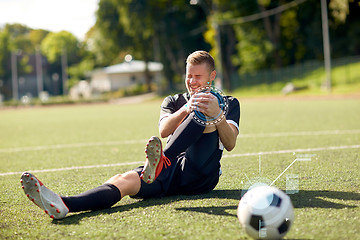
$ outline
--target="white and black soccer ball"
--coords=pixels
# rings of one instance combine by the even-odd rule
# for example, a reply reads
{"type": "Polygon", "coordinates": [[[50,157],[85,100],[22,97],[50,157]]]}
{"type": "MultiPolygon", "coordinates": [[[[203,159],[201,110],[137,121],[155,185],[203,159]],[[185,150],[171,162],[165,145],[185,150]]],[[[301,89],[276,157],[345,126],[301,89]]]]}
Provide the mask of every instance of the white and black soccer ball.
{"type": "Polygon", "coordinates": [[[252,189],[245,193],[243,197],[242,197],[238,206],[237,213],[238,219],[248,235],[255,239],[279,239],[285,236],[289,230],[294,220],[293,207],[289,196],[277,188],[268,186],[260,186],[252,189]]]}

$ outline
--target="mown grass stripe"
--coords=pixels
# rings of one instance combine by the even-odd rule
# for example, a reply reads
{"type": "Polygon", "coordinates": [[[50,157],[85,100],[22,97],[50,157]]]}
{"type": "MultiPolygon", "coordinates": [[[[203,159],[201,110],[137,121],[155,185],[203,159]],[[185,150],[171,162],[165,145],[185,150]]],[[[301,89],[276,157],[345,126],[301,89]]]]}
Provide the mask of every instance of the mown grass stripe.
{"type": "MultiPolygon", "coordinates": [[[[347,145],[343,146],[336,146],[322,147],[314,148],[298,149],[280,150],[276,151],[260,152],[249,153],[235,154],[226,154],[222,157],[225,158],[241,157],[250,156],[258,156],[259,154],[263,155],[278,154],[302,152],[312,152],[328,150],[338,150],[349,149],[360,148],[360,145],[347,145]]],[[[68,167],[64,168],[48,169],[37,170],[33,170],[27,171],[33,173],[50,172],[65,171],[83,169],[98,168],[109,167],[122,166],[139,164],[143,164],[143,162],[129,162],[125,163],[103,164],[99,165],[79,166],[68,167]]],[[[23,173],[21,172],[9,172],[5,173],[0,173],[0,176],[15,175],[23,173]]]]}
{"type": "MultiPolygon", "coordinates": [[[[36,146],[24,147],[8,148],[0,149],[0,153],[10,153],[17,152],[34,151],[49,150],[54,149],[77,148],[85,147],[104,146],[120,145],[133,144],[146,143],[148,139],[142,139],[138,140],[113,141],[103,142],[94,142],[82,143],[64,144],[50,145],[36,146]]],[[[360,129],[355,129],[353,130],[338,130],[316,131],[311,131],[289,132],[268,133],[250,134],[240,134],[237,138],[255,138],[260,137],[264,138],[269,137],[277,137],[300,136],[305,136],[328,135],[353,134],[360,134],[360,129]]]]}
{"type": "Polygon", "coordinates": [[[352,149],[356,148],[360,148],[360,145],[347,145],[343,146],[332,146],[326,147],[310,148],[300,149],[302,148],[296,149],[282,150],[274,151],[260,152],[252,153],[232,154],[227,154],[222,157],[226,158],[238,157],[251,156],[258,156],[259,154],[263,155],[280,154],[289,153],[306,152],[330,150],[352,149]]]}
{"type": "MultiPolygon", "coordinates": [[[[128,163],[123,163],[105,164],[96,165],[82,166],[75,166],[63,168],[48,169],[36,170],[30,170],[26,172],[36,173],[51,172],[75,170],[83,169],[100,168],[111,167],[122,166],[139,164],[143,164],[145,162],[126,162],[128,163]]],[[[21,174],[24,172],[10,172],[6,173],[0,173],[0,176],[13,175],[21,174]]]]}

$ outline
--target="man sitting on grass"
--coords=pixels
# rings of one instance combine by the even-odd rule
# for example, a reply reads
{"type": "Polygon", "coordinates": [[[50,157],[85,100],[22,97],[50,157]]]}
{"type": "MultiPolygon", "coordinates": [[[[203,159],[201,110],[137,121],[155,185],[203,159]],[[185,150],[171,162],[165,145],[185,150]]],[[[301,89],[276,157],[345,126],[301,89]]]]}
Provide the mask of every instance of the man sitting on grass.
{"type": "Polygon", "coordinates": [[[184,194],[190,195],[206,193],[214,189],[218,182],[221,173],[220,162],[224,148],[230,152],[235,146],[239,129],[240,107],[237,99],[229,96],[223,97],[215,94],[210,87],[216,76],[214,61],[210,54],[204,51],[196,51],[188,56],[186,63],[186,77],[185,82],[187,93],[166,97],[162,103],[159,124],[159,133],[162,138],[168,138],[164,150],[161,141],[158,137],[151,137],[146,146],[146,158],[145,165],[128,172],[116,175],[112,177],[102,185],[98,187],[75,196],[63,197],[46,188],[33,174],[26,172],[21,175],[22,188],[29,199],[46,212],[51,218],[58,219],[64,218],[68,212],[76,212],[90,210],[97,210],[109,208],[125,196],[140,198],[150,198],[184,194]]]}

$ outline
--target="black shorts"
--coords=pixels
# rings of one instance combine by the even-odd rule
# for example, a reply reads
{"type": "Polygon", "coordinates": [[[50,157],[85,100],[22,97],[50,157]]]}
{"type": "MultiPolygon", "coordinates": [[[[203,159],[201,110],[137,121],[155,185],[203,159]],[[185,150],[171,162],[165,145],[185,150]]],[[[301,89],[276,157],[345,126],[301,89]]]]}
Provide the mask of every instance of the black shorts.
{"type": "MultiPolygon", "coordinates": [[[[194,121],[190,115],[178,128],[170,138],[164,150],[164,155],[171,160],[171,166],[165,167],[153,183],[149,184],[142,181],[140,191],[133,197],[140,198],[149,198],[183,194],[187,195],[200,194],[208,192],[215,188],[219,180],[220,160],[223,152],[219,148],[219,137],[217,131],[210,133],[203,133],[205,127],[194,121]]],[[[133,170],[140,175],[143,169],[143,165],[133,170]]]]}

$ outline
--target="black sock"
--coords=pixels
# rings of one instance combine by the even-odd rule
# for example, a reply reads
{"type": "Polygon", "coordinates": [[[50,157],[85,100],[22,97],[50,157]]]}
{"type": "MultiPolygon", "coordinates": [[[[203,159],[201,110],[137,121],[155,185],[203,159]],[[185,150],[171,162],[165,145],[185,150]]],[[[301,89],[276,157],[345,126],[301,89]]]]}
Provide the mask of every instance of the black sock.
{"type": "Polygon", "coordinates": [[[121,195],[120,191],[117,187],[112,184],[107,183],[98,187],[80,194],[75,196],[65,197],[61,197],[65,204],[68,208],[70,212],[76,212],[90,210],[99,210],[109,208],[116,203],[121,199],[121,195]]]}

